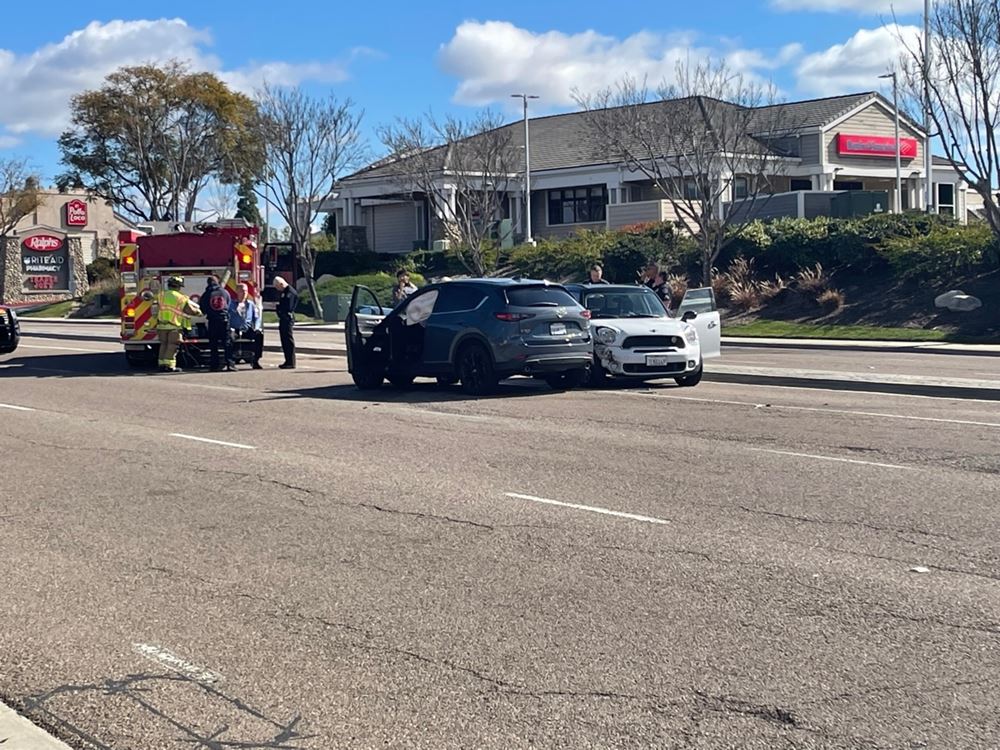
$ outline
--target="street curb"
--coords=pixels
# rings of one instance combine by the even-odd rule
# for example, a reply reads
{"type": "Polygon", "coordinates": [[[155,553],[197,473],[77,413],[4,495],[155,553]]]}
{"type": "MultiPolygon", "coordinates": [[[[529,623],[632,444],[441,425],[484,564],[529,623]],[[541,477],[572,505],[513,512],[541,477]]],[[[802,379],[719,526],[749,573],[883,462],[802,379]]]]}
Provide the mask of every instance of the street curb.
{"type": "Polygon", "coordinates": [[[856,392],[879,393],[890,395],[903,395],[972,400],[1000,401],[1000,388],[988,388],[964,386],[911,383],[897,383],[829,378],[800,377],[776,375],[725,373],[713,372],[707,369],[702,377],[705,382],[771,386],[856,392]]]}
{"type": "Polygon", "coordinates": [[[807,342],[799,341],[783,341],[779,339],[771,339],[756,341],[745,338],[728,338],[723,336],[721,340],[723,351],[727,348],[750,348],[812,350],[856,352],[926,354],[1000,357],[1000,346],[986,345],[994,348],[975,348],[980,345],[969,345],[926,342],[902,342],[877,345],[854,343],[836,343],[819,340],[807,342]]]}
{"type": "Polygon", "coordinates": [[[71,750],[69,746],[43,730],[5,704],[0,701],[0,745],[11,750],[71,750]]]}

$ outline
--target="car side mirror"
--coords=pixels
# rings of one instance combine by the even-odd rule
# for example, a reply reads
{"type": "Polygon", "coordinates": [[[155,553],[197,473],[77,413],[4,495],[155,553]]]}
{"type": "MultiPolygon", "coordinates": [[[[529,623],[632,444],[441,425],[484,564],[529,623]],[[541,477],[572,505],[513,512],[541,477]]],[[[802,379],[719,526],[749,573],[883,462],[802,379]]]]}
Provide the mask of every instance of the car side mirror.
{"type": "Polygon", "coordinates": [[[692,310],[687,310],[682,316],[682,322],[689,322],[697,317],[697,313],[692,310]]]}

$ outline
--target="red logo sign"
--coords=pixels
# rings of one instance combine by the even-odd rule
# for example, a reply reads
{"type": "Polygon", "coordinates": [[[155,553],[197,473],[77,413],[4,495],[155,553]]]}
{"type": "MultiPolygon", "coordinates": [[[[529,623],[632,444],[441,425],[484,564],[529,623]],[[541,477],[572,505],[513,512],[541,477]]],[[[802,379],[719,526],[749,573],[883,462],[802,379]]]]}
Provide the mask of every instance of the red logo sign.
{"type": "Polygon", "coordinates": [[[66,225],[80,227],[88,225],[88,206],[83,200],[75,199],[65,203],[66,221],[66,225]]]}
{"type": "Polygon", "coordinates": [[[51,252],[61,249],[64,241],[60,238],[52,235],[41,234],[31,236],[23,240],[23,247],[27,250],[34,252],[51,252]]]}
{"type": "MultiPolygon", "coordinates": [[[[842,155],[865,156],[896,158],[896,139],[892,137],[848,134],[840,133],[838,137],[838,154],[842,155]]],[[[917,140],[913,138],[899,138],[899,154],[902,159],[911,160],[917,158],[917,140]]]]}

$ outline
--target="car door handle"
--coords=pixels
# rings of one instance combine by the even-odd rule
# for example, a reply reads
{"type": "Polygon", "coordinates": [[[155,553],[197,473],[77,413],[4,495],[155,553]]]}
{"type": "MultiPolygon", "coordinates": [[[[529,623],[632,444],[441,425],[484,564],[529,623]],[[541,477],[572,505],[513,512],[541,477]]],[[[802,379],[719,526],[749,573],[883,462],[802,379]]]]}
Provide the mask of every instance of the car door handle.
{"type": "Polygon", "coordinates": [[[713,321],[708,324],[707,328],[710,330],[715,328],[717,324],[713,321]]]}

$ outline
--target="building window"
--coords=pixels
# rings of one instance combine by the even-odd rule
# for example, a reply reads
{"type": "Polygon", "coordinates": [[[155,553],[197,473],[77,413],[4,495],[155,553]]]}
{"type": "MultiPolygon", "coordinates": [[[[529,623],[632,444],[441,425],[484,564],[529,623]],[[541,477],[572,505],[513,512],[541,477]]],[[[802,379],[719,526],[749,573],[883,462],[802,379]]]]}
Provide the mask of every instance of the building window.
{"type": "Polygon", "coordinates": [[[864,186],[862,181],[848,180],[834,180],[834,191],[842,191],[863,190],[864,186]]]}
{"type": "Polygon", "coordinates": [[[421,242],[426,241],[428,237],[426,219],[426,209],[423,201],[419,201],[414,204],[415,210],[415,229],[416,241],[421,242]]]}
{"type": "Polygon", "coordinates": [[[937,210],[939,214],[952,216],[955,214],[954,185],[949,183],[939,183],[937,186],[937,210]]]}
{"type": "Polygon", "coordinates": [[[732,182],[733,200],[743,200],[747,198],[749,190],[748,179],[745,177],[735,177],[732,182]]]}
{"type": "Polygon", "coordinates": [[[604,222],[606,218],[607,192],[606,186],[601,185],[559,190],[550,190],[548,194],[548,225],[559,225],[604,222]]]}
{"type": "Polygon", "coordinates": [[[694,179],[687,179],[684,183],[684,199],[689,200],[699,200],[700,196],[699,183],[694,179]]]}
{"type": "Polygon", "coordinates": [[[794,178],[790,180],[790,191],[808,191],[812,190],[812,183],[811,179],[794,178]]]}

